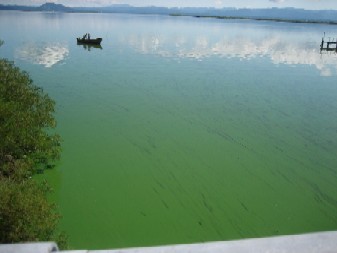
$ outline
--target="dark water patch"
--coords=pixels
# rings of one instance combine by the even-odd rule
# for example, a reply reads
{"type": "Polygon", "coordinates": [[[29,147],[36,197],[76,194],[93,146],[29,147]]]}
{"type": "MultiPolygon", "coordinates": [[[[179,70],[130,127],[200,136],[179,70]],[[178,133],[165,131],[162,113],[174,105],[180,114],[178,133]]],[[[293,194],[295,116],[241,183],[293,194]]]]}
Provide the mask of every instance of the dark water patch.
{"type": "Polygon", "coordinates": [[[138,142],[129,138],[126,139],[137,149],[142,153],[148,155],[152,155],[152,152],[149,150],[151,149],[149,149],[143,145],[138,143],[138,142]]]}
{"type": "Polygon", "coordinates": [[[275,149],[283,153],[284,151],[281,147],[277,146],[275,146],[275,149]]]}
{"type": "MultiPolygon", "coordinates": [[[[273,191],[276,192],[277,192],[277,191],[273,185],[264,178],[258,174],[253,172],[255,171],[251,169],[244,166],[243,168],[251,177],[252,179],[253,177],[255,181],[256,179],[261,182],[268,187],[268,189],[273,191]]],[[[273,173],[273,172],[274,171],[270,172],[273,173]]]]}
{"type": "Polygon", "coordinates": [[[127,113],[130,112],[130,109],[124,106],[125,105],[116,104],[112,104],[112,105],[120,110],[120,111],[127,112],[127,113]]]}
{"type": "Polygon", "coordinates": [[[242,202],[240,202],[241,206],[243,207],[245,211],[249,212],[249,211],[246,205],[242,202]]]}
{"type": "Polygon", "coordinates": [[[290,184],[293,184],[293,181],[280,170],[278,170],[280,169],[276,170],[276,173],[280,175],[284,180],[290,184]]]}
{"type": "Polygon", "coordinates": [[[337,208],[337,200],[331,196],[322,191],[319,186],[315,183],[311,182],[308,182],[308,183],[311,187],[315,193],[315,199],[316,197],[317,201],[322,202],[323,199],[325,201],[335,208],[337,208]]]}
{"type": "Polygon", "coordinates": [[[167,203],[163,200],[161,200],[162,204],[164,205],[166,209],[169,209],[169,207],[167,203]]]}
{"type": "Polygon", "coordinates": [[[157,194],[159,194],[159,193],[155,187],[152,187],[153,191],[157,194]]]}
{"type": "Polygon", "coordinates": [[[205,208],[211,213],[213,212],[213,207],[208,203],[204,194],[203,193],[201,194],[202,198],[202,202],[205,208]]]}
{"type": "Polygon", "coordinates": [[[147,142],[151,148],[156,149],[157,147],[154,137],[150,136],[147,136],[147,142]]]}
{"type": "Polygon", "coordinates": [[[159,180],[155,179],[155,181],[160,188],[165,190],[166,188],[163,183],[162,184],[159,180]]]}

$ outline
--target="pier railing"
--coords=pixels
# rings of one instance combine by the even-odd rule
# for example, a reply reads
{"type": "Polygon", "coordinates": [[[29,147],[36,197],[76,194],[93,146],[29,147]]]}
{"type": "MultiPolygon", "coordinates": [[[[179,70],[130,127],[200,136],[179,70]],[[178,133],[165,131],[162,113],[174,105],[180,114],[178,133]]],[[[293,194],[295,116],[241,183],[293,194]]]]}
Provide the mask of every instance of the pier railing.
{"type": "Polygon", "coordinates": [[[323,37],[321,42],[320,49],[321,53],[323,51],[327,51],[331,52],[332,51],[337,52],[337,37],[336,39],[332,38],[332,40],[330,37],[328,41],[325,40],[325,37],[323,37]]]}

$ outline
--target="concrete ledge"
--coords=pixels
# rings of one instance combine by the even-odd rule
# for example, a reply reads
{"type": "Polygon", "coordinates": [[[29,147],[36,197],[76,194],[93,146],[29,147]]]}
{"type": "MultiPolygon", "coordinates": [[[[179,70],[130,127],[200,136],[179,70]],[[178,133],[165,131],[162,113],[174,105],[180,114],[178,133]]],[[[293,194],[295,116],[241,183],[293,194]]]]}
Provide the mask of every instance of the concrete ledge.
{"type": "Polygon", "coordinates": [[[40,243],[30,243],[10,244],[0,244],[0,253],[50,253],[59,252],[58,246],[53,242],[42,242],[40,243]]]}
{"type": "Polygon", "coordinates": [[[248,239],[233,241],[226,241],[195,244],[177,245],[156,247],[136,248],[118,250],[96,251],[89,251],[89,253],[337,253],[337,232],[324,232],[320,233],[317,233],[301,235],[283,236],[254,239],[248,239]]]}
{"type": "Polygon", "coordinates": [[[146,247],[111,250],[85,250],[63,251],[57,251],[57,247],[55,243],[39,243],[17,244],[9,245],[11,244],[0,245],[0,253],[50,253],[54,252],[63,253],[337,253],[337,231],[332,232],[324,232],[300,235],[280,236],[267,238],[247,239],[232,241],[211,242],[207,243],[190,244],[150,247],[146,247]]]}

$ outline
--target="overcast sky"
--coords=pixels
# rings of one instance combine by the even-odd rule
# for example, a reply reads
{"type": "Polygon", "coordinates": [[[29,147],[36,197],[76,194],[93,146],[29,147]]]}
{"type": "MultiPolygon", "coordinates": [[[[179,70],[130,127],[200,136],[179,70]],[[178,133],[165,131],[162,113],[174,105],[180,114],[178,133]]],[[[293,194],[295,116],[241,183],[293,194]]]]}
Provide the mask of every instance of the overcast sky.
{"type": "Polygon", "coordinates": [[[108,6],[114,4],[129,4],[135,6],[156,6],[179,7],[215,7],[219,8],[226,7],[236,7],[240,8],[245,7],[251,8],[292,7],[310,9],[332,9],[337,10],[337,0],[52,0],[0,0],[0,4],[9,4],[32,5],[40,5],[46,2],[51,2],[63,4],[67,6],[108,6]]]}

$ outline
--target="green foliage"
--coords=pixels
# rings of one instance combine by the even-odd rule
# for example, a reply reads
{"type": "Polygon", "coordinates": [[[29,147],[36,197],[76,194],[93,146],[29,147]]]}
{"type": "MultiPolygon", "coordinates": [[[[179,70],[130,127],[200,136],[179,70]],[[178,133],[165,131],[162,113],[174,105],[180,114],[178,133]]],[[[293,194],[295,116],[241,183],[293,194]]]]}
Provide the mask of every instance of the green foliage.
{"type": "Polygon", "coordinates": [[[54,210],[55,210],[54,206],[47,201],[46,194],[49,190],[45,184],[38,184],[32,180],[26,180],[18,183],[7,178],[1,179],[0,192],[1,197],[0,200],[0,237],[2,242],[38,241],[48,241],[53,237],[54,229],[57,224],[59,216],[54,210]],[[44,218],[48,216],[48,220],[44,218]]]}
{"type": "Polygon", "coordinates": [[[9,243],[27,241],[39,241],[56,240],[62,248],[67,243],[63,234],[55,238],[55,230],[60,217],[54,204],[49,203],[46,195],[50,190],[45,183],[41,184],[32,179],[32,175],[39,173],[51,166],[50,162],[59,158],[60,150],[60,137],[50,132],[56,125],[53,115],[55,102],[41,89],[35,86],[27,73],[22,71],[7,60],[1,59],[0,64],[0,243],[9,243]]]}
{"type": "Polygon", "coordinates": [[[60,139],[58,135],[52,134],[45,130],[49,128],[54,128],[56,124],[53,117],[54,107],[54,101],[50,99],[48,95],[43,93],[42,89],[35,86],[27,73],[21,71],[10,62],[2,59],[0,62],[0,136],[1,140],[0,147],[0,175],[7,177],[15,175],[16,166],[13,165],[18,161],[27,165],[26,172],[28,176],[44,169],[48,166],[48,161],[58,158],[60,151],[59,143],[60,139]]]}

